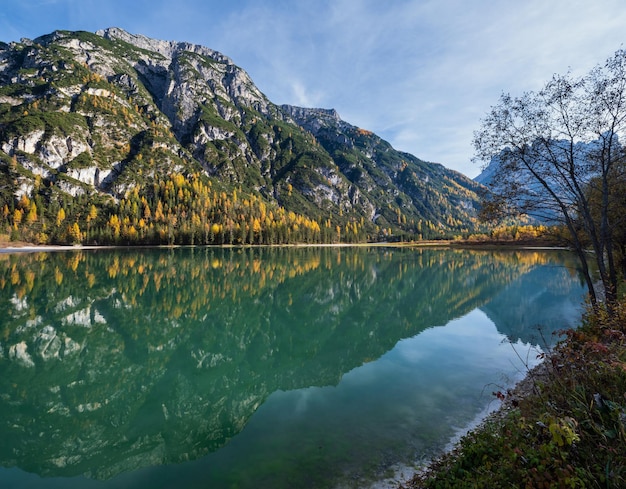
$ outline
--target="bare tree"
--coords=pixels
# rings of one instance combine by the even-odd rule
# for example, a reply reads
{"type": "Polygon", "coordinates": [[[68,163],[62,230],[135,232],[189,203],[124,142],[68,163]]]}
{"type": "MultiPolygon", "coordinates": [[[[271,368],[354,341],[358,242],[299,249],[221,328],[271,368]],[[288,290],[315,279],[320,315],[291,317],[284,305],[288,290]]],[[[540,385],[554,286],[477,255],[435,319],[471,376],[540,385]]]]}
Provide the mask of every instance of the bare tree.
{"type": "Polygon", "coordinates": [[[603,285],[608,306],[612,307],[616,299],[618,279],[614,256],[613,230],[611,220],[616,185],[610,184],[617,166],[623,165],[624,151],[620,143],[626,132],[626,51],[621,50],[584,76],[556,75],[538,92],[528,92],[519,97],[504,94],[483,120],[481,128],[474,136],[476,159],[484,162],[499,159],[485,202],[486,208],[497,213],[507,212],[525,214],[565,225],[569,231],[574,249],[580,259],[593,306],[597,308],[598,298],[594,290],[588,251],[582,236],[587,237],[603,285]]]}

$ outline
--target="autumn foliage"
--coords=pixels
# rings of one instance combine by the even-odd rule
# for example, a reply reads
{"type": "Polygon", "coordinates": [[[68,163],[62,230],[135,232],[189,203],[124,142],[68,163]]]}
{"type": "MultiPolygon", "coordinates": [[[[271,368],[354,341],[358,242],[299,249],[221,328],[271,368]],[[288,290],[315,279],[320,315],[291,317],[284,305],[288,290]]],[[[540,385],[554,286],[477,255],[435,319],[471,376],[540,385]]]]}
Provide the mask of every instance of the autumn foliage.
{"type": "Polygon", "coordinates": [[[341,242],[364,241],[363,223],[357,221],[339,224],[330,217],[322,222],[268,203],[261,197],[235,189],[215,188],[211,181],[198,174],[188,175],[174,174],[156,180],[141,191],[136,187],[126,193],[125,197],[117,202],[112,201],[105,204],[90,201],[88,197],[80,196],[72,201],[46,204],[39,197],[32,200],[24,195],[11,210],[7,204],[0,216],[0,221],[12,238],[43,244],[48,243],[116,244],[130,245],[137,244],[204,244],[227,245],[341,242]]]}

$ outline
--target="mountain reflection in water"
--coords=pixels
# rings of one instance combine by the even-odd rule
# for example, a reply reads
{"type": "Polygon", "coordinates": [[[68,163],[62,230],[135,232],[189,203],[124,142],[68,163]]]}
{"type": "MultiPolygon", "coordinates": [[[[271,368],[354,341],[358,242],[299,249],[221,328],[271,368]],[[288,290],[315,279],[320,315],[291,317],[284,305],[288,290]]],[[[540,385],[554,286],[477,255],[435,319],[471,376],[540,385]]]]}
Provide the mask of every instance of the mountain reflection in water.
{"type": "Polygon", "coordinates": [[[491,401],[484,386],[522,372],[524,365],[512,367],[513,347],[498,348],[506,337],[520,349],[552,340],[552,332],[577,324],[584,292],[572,255],[561,252],[517,251],[496,252],[386,248],[320,248],[282,248],[134,250],[0,255],[0,466],[20,468],[0,471],[0,481],[22,487],[49,487],[62,480],[62,487],[170,487],[184,480],[184,487],[301,487],[332,487],[340,478],[377,477],[395,462],[409,462],[440,449],[457,428],[469,422],[491,401]],[[34,479],[22,470],[44,477],[34,479]]]}

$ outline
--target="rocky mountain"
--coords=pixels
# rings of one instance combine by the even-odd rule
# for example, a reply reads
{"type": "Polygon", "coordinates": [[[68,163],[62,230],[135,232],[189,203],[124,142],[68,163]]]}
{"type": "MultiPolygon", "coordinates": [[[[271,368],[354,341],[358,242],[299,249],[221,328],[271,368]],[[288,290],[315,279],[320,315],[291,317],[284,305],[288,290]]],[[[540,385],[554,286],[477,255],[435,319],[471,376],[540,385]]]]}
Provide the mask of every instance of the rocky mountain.
{"type": "Polygon", "coordinates": [[[303,240],[302,228],[310,229],[307,241],[382,239],[395,236],[432,238],[473,230],[478,184],[458,173],[395,150],[375,134],[342,121],[336,111],[274,105],[254,84],[247,73],[222,54],[202,46],[181,42],[161,41],[111,28],[96,33],[59,31],[31,40],[0,44],[0,200],[2,227],[14,235],[52,241],[134,240],[131,226],[142,241],[192,242],[199,237],[246,242],[303,240]],[[201,201],[206,189],[212,189],[203,208],[212,212],[192,208],[192,203],[201,201]],[[168,202],[167,185],[184,194],[168,202]],[[157,217],[159,200],[166,208],[160,228],[157,217]],[[110,221],[115,215],[124,227],[121,232],[110,221]],[[287,229],[283,233],[270,231],[273,225],[287,229]],[[289,219],[276,217],[291,212],[297,217],[289,219]],[[242,209],[245,200],[255,212],[242,209]],[[127,211],[136,205],[139,212],[127,211]]]}

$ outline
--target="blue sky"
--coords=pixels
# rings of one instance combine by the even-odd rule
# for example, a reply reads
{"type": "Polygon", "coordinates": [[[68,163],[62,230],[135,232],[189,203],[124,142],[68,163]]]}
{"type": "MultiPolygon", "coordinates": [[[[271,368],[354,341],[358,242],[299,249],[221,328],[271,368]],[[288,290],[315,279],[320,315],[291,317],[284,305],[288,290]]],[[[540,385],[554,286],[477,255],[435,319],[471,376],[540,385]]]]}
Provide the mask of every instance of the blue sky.
{"type": "Polygon", "coordinates": [[[626,4],[619,0],[370,0],[0,0],[0,40],[8,42],[37,37],[58,29],[94,31],[113,26],[155,38],[198,43],[222,52],[250,74],[254,82],[274,102],[312,107],[335,108],[346,122],[373,131],[391,143],[394,147],[428,161],[438,162],[474,178],[480,171],[480,165],[471,162],[473,132],[479,128],[481,119],[504,91],[516,95],[539,88],[555,73],[583,74],[622,47],[626,36],[626,4]]]}

